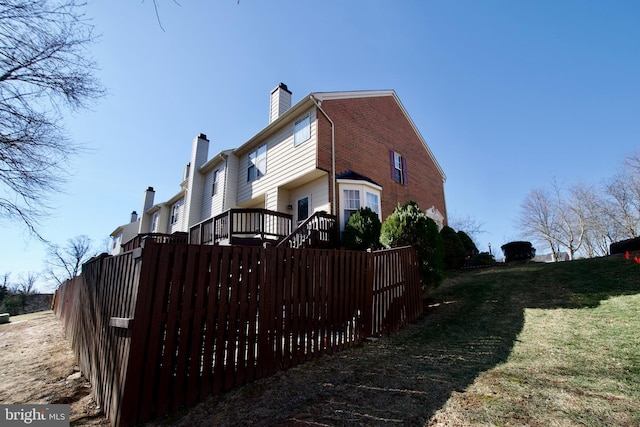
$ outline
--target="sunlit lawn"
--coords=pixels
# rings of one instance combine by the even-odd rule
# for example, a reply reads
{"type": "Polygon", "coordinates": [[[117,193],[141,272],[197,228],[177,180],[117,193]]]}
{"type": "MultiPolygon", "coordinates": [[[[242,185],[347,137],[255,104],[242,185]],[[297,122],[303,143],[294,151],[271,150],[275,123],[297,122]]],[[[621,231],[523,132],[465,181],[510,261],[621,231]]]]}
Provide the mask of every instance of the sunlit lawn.
{"type": "MultiPolygon", "coordinates": [[[[506,311],[522,311],[522,328],[516,336],[506,360],[479,374],[473,383],[453,394],[443,408],[432,419],[433,425],[560,426],[640,426],[640,266],[620,258],[592,259],[554,265],[525,265],[481,272],[462,273],[449,280],[439,292],[439,297],[449,299],[476,298],[477,289],[483,290],[479,304],[489,305],[488,295],[510,308],[497,307],[493,314],[483,310],[491,318],[478,321],[498,324],[506,311]]],[[[472,329],[473,319],[464,319],[470,322],[467,328],[472,329]]]]}

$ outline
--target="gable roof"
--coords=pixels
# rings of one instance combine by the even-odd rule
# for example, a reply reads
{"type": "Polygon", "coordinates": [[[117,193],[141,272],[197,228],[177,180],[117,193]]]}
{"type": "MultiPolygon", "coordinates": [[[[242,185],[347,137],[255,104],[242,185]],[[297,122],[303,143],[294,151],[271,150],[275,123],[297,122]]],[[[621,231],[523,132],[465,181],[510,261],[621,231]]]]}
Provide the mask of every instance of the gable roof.
{"type": "Polygon", "coordinates": [[[394,90],[368,90],[366,91],[355,91],[333,92],[321,92],[313,93],[310,95],[321,101],[326,100],[334,100],[360,98],[391,96],[399,106],[403,114],[420,140],[431,159],[441,175],[444,183],[446,180],[446,175],[433,154],[425,140],[410,116],[394,90]]]}
{"type": "Polygon", "coordinates": [[[287,123],[295,116],[301,113],[306,109],[315,106],[315,100],[319,101],[374,97],[380,97],[389,96],[393,98],[400,108],[403,114],[422,143],[425,149],[442,177],[443,182],[447,180],[444,172],[430,149],[424,138],[411,118],[394,90],[364,90],[362,91],[345,91],[323,92],[313,92],[304,97],[272,122],[243,144],[233,150],[234,154],[240,155],[252,148],[255,144],[260,142],[267,136],[271,134],[287,123]]]}

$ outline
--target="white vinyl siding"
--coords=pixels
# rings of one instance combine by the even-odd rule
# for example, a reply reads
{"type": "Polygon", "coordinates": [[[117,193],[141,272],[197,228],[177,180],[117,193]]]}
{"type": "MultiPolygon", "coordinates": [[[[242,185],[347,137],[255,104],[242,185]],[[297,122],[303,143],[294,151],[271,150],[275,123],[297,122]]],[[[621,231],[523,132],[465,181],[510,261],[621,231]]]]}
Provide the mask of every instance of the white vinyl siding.
{"type": "MultiPolygon", "coordinates": [[[[316,171],[316,113],[313,109],[303,114],[304,115],[308,113],[310,118],[310,137],[308,141],[296,147],[293,146],[293,134],[294,122],[292,121],[285,125],[273,135],[258,145],[267,144],[267,173],[259,179],[247,182],[246,169],[239,175],[237,180],[238,188],[238,205],[245,206],[250,204],[252,199],[263,196],[269,189],[282,186],[303,176],[316,171]]],[[[239,158],[240,165],[249,165],[249,152],[239,158]]],[[[301,118],[297,115],[296,119],[301,118]]],[[[255,151],[254,147],[251,151],[255,151]]]]}
{"type": "Polygon", "coordinates": [[[288,204],[292,205],[292,210],[287,213],[294,214],[297,207],[297,201],[305,197],[309,197],[310,204],[308,213],[310,217],[314,212],[323,211],[330,213],[329,192],[328,180],[326,175],[321,177],[290,191],[289,196],[288,204]]]}

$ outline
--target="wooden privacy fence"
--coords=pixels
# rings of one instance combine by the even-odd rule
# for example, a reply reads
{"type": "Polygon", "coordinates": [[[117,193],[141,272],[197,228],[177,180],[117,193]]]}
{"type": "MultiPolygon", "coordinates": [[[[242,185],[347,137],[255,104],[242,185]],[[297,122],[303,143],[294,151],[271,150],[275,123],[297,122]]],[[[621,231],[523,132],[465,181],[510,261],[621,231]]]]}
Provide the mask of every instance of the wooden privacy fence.
{"type": "Polygon", "coordinates": [[[367,337],[388,333],[417,318],[422,312],[421,287],[415,250],[407,248],[369,253],[348,251],[165,244],[150,242],[143,248],[117,256],[97,259],[83,266],[83,275],[61,286],[56,295],[55,312],[61,318],[82,370],[93,385],[94,396],[116,427],[134,425],[191,405],[208,396],[258,379],[325,354],[333,353],[359,344],[367,337]]]}

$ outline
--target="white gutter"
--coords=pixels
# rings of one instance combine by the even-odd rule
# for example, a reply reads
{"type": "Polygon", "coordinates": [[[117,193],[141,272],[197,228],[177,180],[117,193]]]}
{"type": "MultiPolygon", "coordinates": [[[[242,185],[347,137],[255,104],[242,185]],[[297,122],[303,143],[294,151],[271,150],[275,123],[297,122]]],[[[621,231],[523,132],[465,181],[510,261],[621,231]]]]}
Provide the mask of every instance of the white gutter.
{"type": "Polygon", "coordinates": [[[337,198],[336,191],[336,184],[335,161],[335,140],[334,123],[327,114],[321,107],[320,104],[312,93],[309,97],[314,103],[318,109],[325,117],[329,121],[331,128],[331,159],[332,163],[331,168],[332,190],[333,198],[331,205],[332,215],[336,217],[336,202],[337,198]]]}

